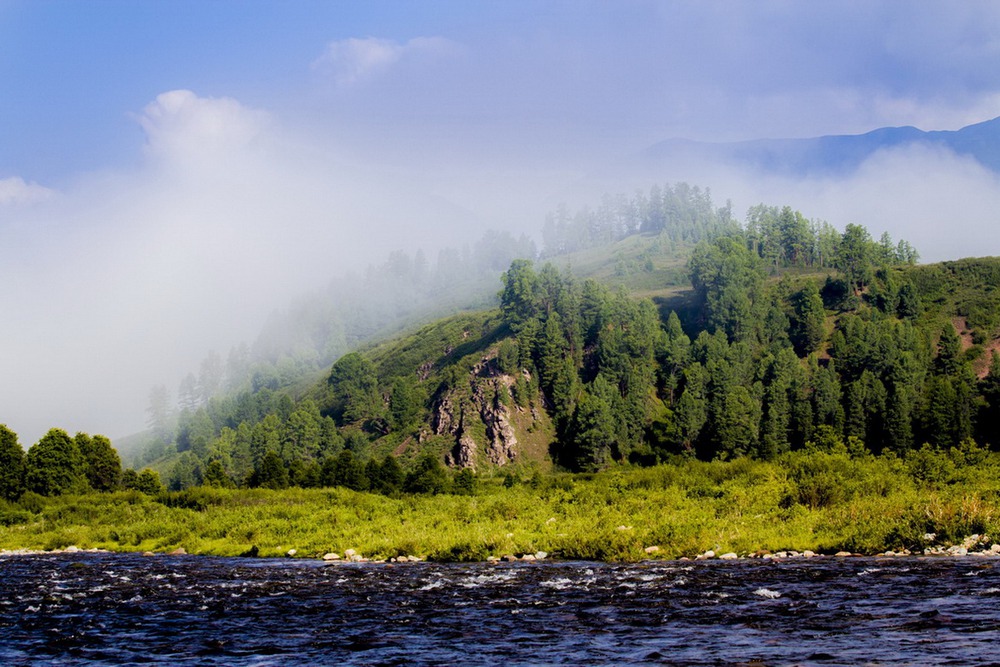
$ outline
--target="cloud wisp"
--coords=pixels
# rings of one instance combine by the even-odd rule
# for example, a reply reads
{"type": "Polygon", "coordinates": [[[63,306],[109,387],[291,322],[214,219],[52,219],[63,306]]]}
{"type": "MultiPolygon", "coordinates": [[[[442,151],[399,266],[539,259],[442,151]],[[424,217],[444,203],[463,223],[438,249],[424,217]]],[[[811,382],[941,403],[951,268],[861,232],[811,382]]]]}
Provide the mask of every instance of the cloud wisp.
{"type": "Polygon", "coordinates": [[[417,37],[402,43],[382,38],[368,37],[366,38],[351,38],[329,42],[321,55],[312,64],[312,70],[330,75],[338,86],[347,87],[373,79],[405,59],[426,56],[443,56],[457,51],[458,45],[442,37],[417,37]]]}

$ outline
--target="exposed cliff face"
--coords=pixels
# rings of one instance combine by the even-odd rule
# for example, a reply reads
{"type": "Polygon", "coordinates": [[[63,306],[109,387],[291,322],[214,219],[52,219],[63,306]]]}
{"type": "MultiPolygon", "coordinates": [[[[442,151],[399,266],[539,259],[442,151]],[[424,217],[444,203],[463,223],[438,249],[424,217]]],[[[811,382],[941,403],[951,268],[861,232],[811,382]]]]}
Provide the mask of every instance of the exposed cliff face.
{"type": "Polygon", "coordinates": [[[520,455],[519,443],[513,424],[509,395],[515,380],[513,376],[501,373],[494,353],[486,356],[473,367],[468,377],[468,383],[448,390],[438,397],[433,413],[432,427],[435,434],[451,436],[455,439],[455,444],[447,459],[448,464],[457,467],[475,467],[479,464],[504,465],[517,459],[520,455]],[[476,436],[480,432],[486,432],[483,443],[477,442],[476,436]]]}

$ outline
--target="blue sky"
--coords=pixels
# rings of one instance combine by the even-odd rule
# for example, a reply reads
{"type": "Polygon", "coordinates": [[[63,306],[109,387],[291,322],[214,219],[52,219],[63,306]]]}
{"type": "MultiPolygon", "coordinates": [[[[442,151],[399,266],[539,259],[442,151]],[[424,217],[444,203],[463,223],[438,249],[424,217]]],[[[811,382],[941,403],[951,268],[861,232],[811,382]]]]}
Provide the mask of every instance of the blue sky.
{"type": "MultiPolygon", "coordinates": [[[[1000,3],[992,1],[678,2],[629,1],[359,2],[172,0],[0,0],[0,310],[0,416],[30,445],[49,425],[119,436],[143,427],[147,388],[162,383],[172,387],[207,354],[253,338],[267,314],[288,299],[394,250],[465,243],[489,227],[535,233],[546,211],[564,201],[573,208],[600,194],[592,175],[663,139],[678,137],[710,141],[857,133],[892,124],[951,130],[1000,115],[1000,3]]],[[[787,203],[840,226],[856,221],[912,239],[928,259],[1000,252],[982,240],[994,236],[1000,192],[996,177],[952,155],[911,153],[879,156],[848,181],[828,182],[765,181],[717,170],[689,179],[740,205],[787,203]],[[954,235],[955,218],[970,226],[968,235],[954,235]]],[[[665,175],[650,174],[624,189],[647,188],[665,175]]]]}
{"type": "Polygon", "coordinates": [[[584,2],[292,2],[5,0],[0,1],[0,87],[6,99],[0,110],[0,174],[45,184],[65,184],[76,172],[128,166],[135,161],[144,136],[132,118],[161,93],[185,88],[205,97],[229,97],[276,114],[283,123],[330,133],[347,130],[366,138],[390,125],[399,140],[424,150],[419,134],[457,134],[463,143],[488,149],[496,136],[508,141],[546,139],[544,149],[575,154],[583,148],[615,153],[674,136],[713,140],[858,132],[884,125],[917,124],[927,129],[950,129],[1000,114],[1000,6],[993,2],[584,2]],[[332,43],[350,39],[380,41],[400,51],[392,62],[376,65],[356,80],[337,79],[345,60],[317,64],[332,43]],[[422,49],[410,40],[433,39],[422,49]]]}

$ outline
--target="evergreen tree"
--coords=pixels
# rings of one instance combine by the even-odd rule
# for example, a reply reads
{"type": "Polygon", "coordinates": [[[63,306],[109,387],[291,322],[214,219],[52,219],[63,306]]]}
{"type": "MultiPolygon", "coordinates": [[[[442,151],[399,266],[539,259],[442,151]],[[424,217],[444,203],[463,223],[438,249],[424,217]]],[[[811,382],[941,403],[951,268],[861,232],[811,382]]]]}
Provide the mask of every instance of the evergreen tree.
{"type": "Polygon", "coordinates": [[[419,458],[415,466],[406,476],[404,484],[404,491],[408,493],[435,494],[445,493],[450,486],[447,473],[438,458],[432,454],[426,453],[419,458]]]}
{"type": "Polygon", "coordinates": [[[699,243],[688,262],[692,284],[702,306],[705,322],[709,329],[723,331],[731,341],[746,340],[755,330],[755,305],[760,297],[763,281],[758,258],[748,250],[741,239],[735,236],[721,236],[710,242],[699,243]]]}
{"type": "Polygon", "coordinates": [[[980,443],[996,448],[1000,447],[1000,354],[996,351],[992,351],[991,362],[988,373],[980,383],[979,390],[983,400],[977,422],[978,430],[977,437],[980,443]]]}
{"type": "Polygon", "coordinates": [[[380,416],[382,411],[382,399],[378,391],[378,379],[374,366],[369,360],[358,353],[354,352],[342,356],[334,365],[328,380],[334,397],[334,411],[343,425],[373,418],[380,416]]]}
{"type": "MultiPolygon", "coordinates": [[[[369,477],[372,491],[385,495],[393,495],[401,491],[405,480],[405,474],[396,457],[388,453],[377,467],[372,467],[369,473],[369,477]]],[[[370,464],[375,463],[376,459],[371,459],[370,464]]]]}
{"type": "Polygon", "coordinates": [[[206,466],[203,475],[203,485],[218,488],[233,488],[232,480],[227,475],[224,467],[218,459],[212,459],[206,466]]]}
{"type": "Polygon", "coordinates": [[[814,282],[809,281],[804,288],[795,295],[794,302],[794,317],[791,328],[790,337],[798,356],[805,357],[817,350],[825,338],[825,310],[818,288],[814,282]]]}
{"type": "Polygon", "coordinates": [[[847,224],[836,253],[835,266],[844,272],[851,290],[858,292],[869,283],[873,275],[874,245],[868,231],[862,226],[854,224],[847,224]]]}
{"type": "Polygon", "coordinates": [[[694,452],[708,420],[707,377],[704,369],[699,362],[693,362],[684,372],[684,388],[676,407],[675,415],[680,437],[680,445],[682,450],[688,452],[694,452]]]}
{"type": "Polygon", "coordinates": [[[583,391],[573,417],[571,432],[575,467],[581,470],[592,471],[601,469],[611,462],[613,453],[619,444],[615,426],[617,420],[612,407],[614,399],[615,389],[602,375],[598,375],[594,382],[583,391]]]}
{"type": "Polygon", "coordinates": [[[364,491],[369,489],[370,483],[366,473],[365,463],[359,459],[351,449],[345,449],[335,457],[329,458],[324,462],[322,475],[323,485],[328,486],[338,486],[357,491],[364,491]]]}
{"type": "Polygon", "coordinates": [[[938,344],[938,353],[935,363],[935,370],[940,374],[954,377],[959,375],[962,369],[961,339],[952,324],[948,323],[942,329],[938,344]]]}
{"type": "Polygon", "coordinates": [[[18,440],[17,435],[4,424],[0,424],[0,498],[13,501],[20,497],[24,490],[25,454],[18,440]]]}
{"type": "Polygon", "coordinates": [[[748,387],[739,384],[730,388],[724,392],[719,402],[721,408],[714,416],[718,449],[718,455],[724,459],[731,459],[752,454],[757,450],[761,409],[759,401],[755,398],[748,387]]]}
{"type": "Polygon", "coordinates": [[[178,491],[200,485],[202,481],[201,463],[199,458],[190,451],[187,451],[182,453],[171,470],[168,485],[169,491],[178,491]]]}
{"type": "Polygon", "coordinates": [[[264,455],[254,471],[254,486],[272,489],[283,489],[289,487],[289,478],[288,471],[280,455],[275,451],[269,449],[264,455]]]}
{"type": "Polygon", "coordinates": [[[511,263],[510,267],[501,277],[503,288],[499,294],[500,307],[506,322],[515,333],[519,332],[524,323],[538,315],[539,311],[536,295],[538,288],[538,276],[535,274],[531,260],[517,259],[511,263]]]}

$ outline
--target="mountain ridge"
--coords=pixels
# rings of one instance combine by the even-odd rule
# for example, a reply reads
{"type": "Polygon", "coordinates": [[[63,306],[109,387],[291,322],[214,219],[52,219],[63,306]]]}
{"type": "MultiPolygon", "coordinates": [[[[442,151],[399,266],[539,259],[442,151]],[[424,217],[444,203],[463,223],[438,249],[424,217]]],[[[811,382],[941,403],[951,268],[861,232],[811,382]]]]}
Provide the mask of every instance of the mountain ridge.
{"type": "Polygon", "coordinates": [[[971,157],[991,171],[1000,174],[1000,116],[957,129],[925,131],[912,126],[878,128],[862,134],[846,135],[826,135],[809,138],[756,139],[734,142],[703,142],[685,139],[668,139],[652,145],[640,153],[640,159],[652,163],[686,161],[726,162],[771,173],[820,176],[850,173],[879,151],[916,145],[947,149],[958,155],[971,157]]]}

